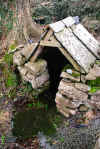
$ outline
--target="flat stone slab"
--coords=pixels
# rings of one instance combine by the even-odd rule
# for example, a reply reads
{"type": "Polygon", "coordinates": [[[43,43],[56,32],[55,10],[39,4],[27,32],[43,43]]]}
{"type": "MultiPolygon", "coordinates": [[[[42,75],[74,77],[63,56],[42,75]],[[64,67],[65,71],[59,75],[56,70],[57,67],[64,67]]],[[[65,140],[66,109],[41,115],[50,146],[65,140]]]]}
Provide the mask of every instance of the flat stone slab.
{"type": "Polygon", "coordinates": [[[58,104],[62,104],[60,105],[74,109],[79,107],[83,102],[81,101],[76,100],[75,102],[75,100],[71,100],[66,97],[65,97],[61,94],[58,92],[57,92],[55,101],[57,105],[58,104]]]}
{"type": "Polygon", "coordinates": [[[66,83],[66,82],[62,80],[60,83],[59,87],[58,88],[58,89],[61,94],[66,96],[70,99],[71,98],[73,100],[79,100],[83,101],[88,99],[88,95],[85,93],[75,88],[75,87],[74,83],[66,83]]]}

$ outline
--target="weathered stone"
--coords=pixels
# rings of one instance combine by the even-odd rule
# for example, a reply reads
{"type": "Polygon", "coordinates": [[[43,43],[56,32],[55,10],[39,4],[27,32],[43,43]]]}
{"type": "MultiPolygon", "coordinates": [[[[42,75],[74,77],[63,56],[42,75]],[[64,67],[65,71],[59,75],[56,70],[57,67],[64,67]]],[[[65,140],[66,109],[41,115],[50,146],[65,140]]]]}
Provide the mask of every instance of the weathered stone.
{"type": "Polygon", "coordinates": [[[31,62],[26,63],[25,66],[26,67],[30,70],[28,71],[31,71],[35,76],[39,75],[45,71],[47,66],[47,62],[44,60],[38,60],[38,61],[33,63],[31,62]]]}
{"type": "Polygon", "coordinates": [[[37,43],[31,43],[33,44],[28,44],[21,50],[21,54],[27,59],[31,56],[35,49],[37,45],[37,43]]]}
{"type": "Polygon", "coordinates": [[[23,65],[26,59],[26,58],[22,56],[20,51],[19,51],[15,52],[15,54],[13,56],[13,64],[18,65],[18,66],[23,65]]]}
{"type": "Polygon", "coordinates": [[[86,78],[86,76],[81,74],[81,82],[84,83],[86,82],[85,76],[86,78]]]}
{"type": "Polygon", "coordinates": [[[71,109],[70,108],[66,108],[66,107],[59,104],[56,104],[57,108],[62,110],[63,111],[67,114],[75,115],[77,110],[71,109]]]}
{"type": "Polygon", "coordinates": [[[81,104],[83,105],[80,105],[79,110],[80,112],[84,112],[88,111],[88,106],[84,105],[86,104],[81,104]]]}
{"type": "Polygon", "coordinates": [[[24,67],[20,66],[19,65],[18,69],[20,73],[23,80],[31,83],[33,88],[36,89],[44,85],[46,81],[47,82],[49,79],[49,75],[47,69],[43,72],[42,73],[41,75],[37,76],[35,76],[33,72],[28,69],[29,68],[22,66],[24,67]]]}
{"type": "Polygon", "coordinates": [[[27,72],[28,71],[26,67],[19,66],[17,67],[22,76],[25,76],[27,72]]]}
{"type": "Polygon", "coordinates": [[[69,99],[66,98],[68,97],[65,97],[58,92],[57,92],[55,101],[57,104],[61,104],[63,107],[63,105],[67,107],[72,108],[74,109],[79,107],[82,103],[82,101],[76,101],[78,100],[74,101],[69,99]]]}
{"type": "Polygon", "coordinates": [[[65,78],[61,79],[67,83],[71,83],[71,80],[65,78]]]}
{"type": "Polygon", "coordinates": [[[93,65],[95,66],[91,69],[90,70],[88,74],[86,75],[85,79],[88,80],[94,80],[98,77],[100,77],[100,67],[96,64],[93,65]]]}
{"type": "Polygon", "coordinates": [[[85,78],[87,80],[96,80],[96,76],[95,78],[94,74],[90,73],[88,73],[85,78]]]}
{"type": "Polygon", "coordinates": [[[65,81],[61,81],[59,86],[58,89],[61,94],[67,96],[69,98],[71,98],[75,100],[81,100],[82,101],[87,100],[88,96],[87,94],[75,88],[74,83],[66,83],[65,81]]]}
{"type": "Polygon", "coordinates": [[[90,89],[88,85],[80,83],[75,83],[75,88],[84,92],[88,93],[89,89],[90,89]]]}
{"type": "Polygon", "coordinates": [[[63,108],[57,107],[57,110],[63,115],[68,118],[70,116],[69,113],[64,112],[62,109],[63,108]]]}
{"type": "Polygon", "coordinates": [[[20,66],[19,65],[18,69],[22,78],[24,81],[28,81],[32,80],[32,79],[34,76],[30,74],[30,71],[29,73],[27,68],[23,66],[24,67],[20,66]]]}
{"type": "Polygon", "coordinates": [[[38,88],[42,86],[44,83],[45,85],[45,81],[46,83],[49,79],[49,75],[47,71],[45,72],[38,77],[37,78],[33,78],[32,81],[30,81],[32,84],[33,89],[34,88],[38,88]]]}
{"type": "Polygon", "coordinates": [[[80,77],[76,78],[66,72],[62,72],[60,77],[69,79],[75,82],[80,82],[80,77]]]}
{"type": "Polygon", "coordinates": [[[100,110],[100,95],[95,95],[91,96],[91,98],[90,103],[96,108],[100,110]]]}

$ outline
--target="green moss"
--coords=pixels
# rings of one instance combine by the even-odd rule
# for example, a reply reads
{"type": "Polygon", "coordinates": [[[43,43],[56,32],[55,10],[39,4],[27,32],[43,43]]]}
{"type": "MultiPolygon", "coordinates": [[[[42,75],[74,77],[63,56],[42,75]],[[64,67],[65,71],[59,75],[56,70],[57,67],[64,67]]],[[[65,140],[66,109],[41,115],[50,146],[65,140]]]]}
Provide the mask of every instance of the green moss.
{"type": "Polygon", "coordinates": [[[100,65],[100,60],[96,60],[96,64],[100,65]]]}
{"type": "Polygon", "coordinates": [[[8,97],[13,99],[16,95],[16,88],[14,88],[10,90],[7,96],[8,96],[8,97]]]}
{"type": "Polygon", "coordinates": [[[80,75],[81,74],[77,72],[75,73],[76,72],[72,73],[72,76],[75,77],[79,77],[80,75]]]}
{"type": "Polygon", "coordinates": [[[64,70],[64,72],[68,69],[73,69],[73,66],[71,64],[67,64],[67,66],[66,64],[62,70],[62,73],[64,70]]]}
{"type": "Polygon", "coordinates": [[[11,51],[15,49],[16,48],[16,44],[15,43],[11,45],[10,44],[9,50],[11,51]]]}
{"type": "Polygon", "coordinates": [[[94,93],[99,90],[100,90],[100,87],[91,87],[91,91],[90,89],[89,93],[94,93]]]}
{"type": "Polygon", "coordinates": [[[89,80],[85,83],[91,87],[91,90],[88,92],[93,93],[94,93],[98,90],[100,90],[100,77],[96,78],[96,80],[89,80]]]}
{"type": "Polygon", "coordinates": [[[13,121],[14,122],[13,135],[17,137],[22,139],[26,139],[31,137],[35,135],[40,131],[40,132],[44,132],[45,135],[51,135],[55,133],[56,131],[56,130],[53,125],[50,121],[48,116],[45,112],[45,110],[41,109],[37,109],[39,110],[26,110],[22,112],[17,113],[15,116],[15,117],[13,121]]]}
{"type": "Polygon", "coordinates": [[[9,66],[13,64],[13,54],[10,54],[6,53],[4,57],[4,60],[8,65],[9,66]]]}
{"type": "Polygon", "coordinates": [[[100,86],[100,77],[96,78],[96,80],[89,80],[85,83],[88,85],[92,87],[96,86],[100,86]]]}
{"type": "Polygon", "coordinates": [[[6,79],[6,87],[16,87],[18,82],[17,81],[16,75],[13,73],[8,73],[8,75],[6,79]]]}
{"type": "Polygon", "coordinates": [[[45,103],[42,101],[41,100],[35,101],[35,104],[32,104],[32,101],[29,105],[28,103],[29,108],[25,109],[25,107],[21,112],[17,112],[14,117],[13,121],[14,123],[13,132],[14,136],[16,136],[24,140],[24,139],[29,138],[33,136],[38,134],[39,131],[44,133],[46,135],[50,136],[56,133],[56,128],[58,128],[62,122],[62,116],[57,111],[55,106],[50,106],[46,103],[49,102],[45,99],[44,98],[45,103]],[[48,109],[46,109],[46,104],[48,107],[48,109]]]}
{"type": "Polygon", "coordinates": [[[3,76],[5,83],[5,84],[7,88],[10,87],[14,88],[17,87],[18,83],[18,80],[16,74],[12,71],[7,68],[6,66],[3,70],[3,76]]]}

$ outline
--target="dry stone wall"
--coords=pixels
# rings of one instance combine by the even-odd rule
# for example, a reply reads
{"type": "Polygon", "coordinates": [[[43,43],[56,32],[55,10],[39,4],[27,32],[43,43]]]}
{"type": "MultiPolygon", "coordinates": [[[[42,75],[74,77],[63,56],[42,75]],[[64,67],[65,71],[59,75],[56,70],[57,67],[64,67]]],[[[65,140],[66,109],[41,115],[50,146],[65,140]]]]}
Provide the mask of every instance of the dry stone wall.
{"type": "Polygon", "coordinates": [[[31,44],[27,44],[23,49],[19,49],[13,56],[13,63],[18,66],[17,67],[23,80],[27,82],[30,82],[34,90],[35,89],[41,90],[47,86],[48,86],[49,82],[49,76],[47,66],[47,62],[45,60],[41,59],[38,60],[34,62],[30,61],[30,58],[35,49],[35,46],[37,45],[31,44]]]}
{"type": "Polygon", "coordinates": [[[93,69],[92,67],[87,75],[84,75],[75,71],[71,69],[66,69],[66,71],[62,72],[61,75],[62,80],[60,81],[57,94],[56,93],[56,97],[55,101],[57,106],[58,111],[59,111],[64,115],[67,117],[71,116],[69,115],[74,115],[79,111],[84,111],[86,112],[91,109],[96,109],[100,110],[100,61],[96,61],[96,64],[94,64],[93,69]]]}

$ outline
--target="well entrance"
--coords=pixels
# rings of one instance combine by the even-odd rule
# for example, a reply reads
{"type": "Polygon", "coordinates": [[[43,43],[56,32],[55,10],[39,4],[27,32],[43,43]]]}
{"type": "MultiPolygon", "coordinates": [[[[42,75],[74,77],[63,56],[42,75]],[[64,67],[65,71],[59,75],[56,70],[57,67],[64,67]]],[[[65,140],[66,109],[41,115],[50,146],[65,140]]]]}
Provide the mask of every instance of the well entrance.
{"type": "Polygon", "coordinates": [[[57,91],[60,80],[61,80],[60,75],[62,71],[65,66],[65,65],[69,64],[69,63],[62,53],[60,52],[58,48],[55,48],[45,47],[43,50],[42,54],[38,57],[44,59],[47,61],[49,76],[50,74],[50,93],[51,91],[54,96],[55,96],[55,95],[57,91]]]}

